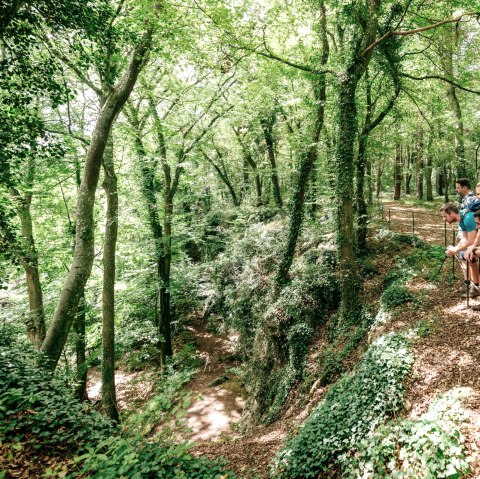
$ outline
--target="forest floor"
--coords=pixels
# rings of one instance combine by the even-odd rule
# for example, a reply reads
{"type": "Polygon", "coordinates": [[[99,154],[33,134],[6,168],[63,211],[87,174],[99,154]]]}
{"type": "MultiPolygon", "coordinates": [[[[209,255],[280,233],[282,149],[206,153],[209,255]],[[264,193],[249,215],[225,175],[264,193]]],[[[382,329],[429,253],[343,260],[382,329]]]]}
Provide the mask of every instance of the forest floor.
{"type": "MultiPolygon", "coordinates": [[[[469,418],[462,428],[466,447],[475,459],[470,477],[480,479],[480,313],[467,308],[466,303],[458,291],[461,274],[457,263],[455,281],[451,281],[451,262],[446,262],[439,280],[433,283],[416,277],[406,286],[422,298],[419,305],[397,308],[392,321],[376,336],[391,330],[407,330],[424,323],[424,334],[412,344],[414,363],[407,387],[407,416],[417,418],[426,411],[433,398],[454,388],[463,388],[463,405],[469,418]]],[[[239,425],[245,403],[245,392],[231,368],[239,365],[232,357],[236,338],[223,334],[214,334],[207,331],[204,321],[198,319],[190,325],[201,358],[209,354],[212,360],[211,371],[201,370],[187,387],[191,394],[191,404],[183,417],[191,432],[187,439],[195,442],[192,453],[213,458],[224,457],[228,462],[227,468],[248,479],[269,477],[268,466],[291,433],[299,428],[313,407],[323,398],[327,388],[312,388],[313,399],[308,403],[293,400],[285,409],[282,419],[267,427],[259,426],[242,435],[239,425]],[[226,381],[215,386],[210,384],[220,377],[226,381]]],[[[397,232],[412,234],[412,228],[419,237],[433,244],[443,245],[446,236],[451,243],[452,231],[449,226],[446,231],[439,213],[422,208],[384,202],[384,220],[390,219],[390,228],[397,232]]],[[[383,278],[398,257],[393,257],[388,250],[373,258],[381,274],[365,283],[366,297],[375,299],[371,307],[377,307],[383,288],[383,278]]],[[[148,392],[148,381],[141,377],[124,377],[126,373],[119,371],[117,386],[120,405],[124,406],[134,396],[148,392]]],[[[314,357],[322,337],[311,348],[310,356],[314,357]]],[[[472,300],[470,304],[480,304],[479,300],[472,300]]]]}

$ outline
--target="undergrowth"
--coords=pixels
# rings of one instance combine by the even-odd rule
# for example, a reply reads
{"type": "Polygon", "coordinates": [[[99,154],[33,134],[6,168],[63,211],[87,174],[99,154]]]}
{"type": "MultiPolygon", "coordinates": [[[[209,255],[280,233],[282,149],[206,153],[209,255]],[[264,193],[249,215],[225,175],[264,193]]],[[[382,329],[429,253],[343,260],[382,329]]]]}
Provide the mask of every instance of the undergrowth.
{"type": "Polygon", "coordinates": [[[195,457],[188,452],[190,445],[176,442],[170,428],[165,428],[155,436],[155,442],[145,442],[145,435],[150,433],[152,424],[160,418],[176,417],[183,407],[181,387],[191,378],[190,373],[173,364],[162,379],[163,387],[148,404],[145,411],[127,419],[124,433],[112,422],[73,398],[69,390],[49,372],[35,367],[35,355],[30,351],[21,351],[13,347],[0,346],[0,432],[3,454],[24,454],[24,463],[41,463],[45,457],[45,465],[37,464],[47,477],[115,479],[125,477],[132,479],[154,478],[177,479],[234,479],[233,473],[224,470],[224,462],[195,457]]]}
{"type": "Polygon", "coordinates": [[[275,461],[273,477],[280,479],[306,478],[315,478],[321,473],[326,473],[337,465],[341,455],[355,448],[355,445],[391,416],[402,409],[404,390],[403,382],[410,369],[412,358],[408,351],[406,338],[391,334],[376,341],[365,355],[355,373],[345,375],[330,388],[324,400],[313,412],[298,435],[279,453],[275,461]]]}

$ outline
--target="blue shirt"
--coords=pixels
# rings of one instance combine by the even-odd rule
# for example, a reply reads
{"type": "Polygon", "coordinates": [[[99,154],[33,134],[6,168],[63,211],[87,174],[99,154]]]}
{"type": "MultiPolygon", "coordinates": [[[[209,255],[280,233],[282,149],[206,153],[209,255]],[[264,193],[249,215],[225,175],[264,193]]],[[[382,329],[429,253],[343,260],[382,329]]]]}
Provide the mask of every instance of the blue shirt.
{"type": "Polygon", "coordinates": [[[461,212],[460,214],[459,229],[461,231],[467,232],[475,231],[477,228],[474,218],[474,213],[470,211],[465,213],[461,212]]]}

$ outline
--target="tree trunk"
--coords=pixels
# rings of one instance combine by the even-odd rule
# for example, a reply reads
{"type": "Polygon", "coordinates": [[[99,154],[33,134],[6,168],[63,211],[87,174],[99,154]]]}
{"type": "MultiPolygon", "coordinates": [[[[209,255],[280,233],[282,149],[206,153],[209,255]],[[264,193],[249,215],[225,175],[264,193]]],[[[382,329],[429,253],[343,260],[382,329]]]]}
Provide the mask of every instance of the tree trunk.
{"type": "Polygon", "coordinates": [[[85,297],[82,293],[79,303],[76,317],[74,322],[75,340],[76,364],[76,374],[75,397],[80,401],[88,401],[87,386],[87,380],[88,370],[86,362],[85,323],[85,297]]]}
{"type": "Polygon", "coordinates": [[[437,194],[439,196],[443,196],[444,194],[445,177],[444,174],[443,167],[438,169],[437,174],[436,182],[437,194]]]}
{"type": "Polygon", "coordinates": [[[397,143],[396,150],[394,169],[394,192],[393,199],[396,201],[400,200],[401,193],[402,165],[402,145],[397,143]]]}
{"type": "Polygon", "coordinates": [[[118,203],[117,180],[114,167],[113,150],[113,142],[111,134],[103,158],[104,179],[103,186],[106,196],[107,208],[103,260],[102,324],[102,385],[101,392],[103,409],[108,417],[118,422],[119,418],[117,407],[115,384],[115,344],[114,340],[115,320],[115,298],[114,294],[115,282],[115,255],[118,230],[118,203]]]}
{"type": "Polygon", "coordinates": [[[339,266],[339,283],[342,294],[341,313],[342,323],[350,325],[358,323],[361,312],[361,307],[358,297],[360,289],[360,283],[356,266],[356,257],[354,243],[353,187],[354,181],[354,145],[357,128],[356,117],[356,90],[359,79],[358,75],[347,75],[345,79],[340,83],[338,95],[338,103],[337,122],[338,128],[335,161],[337,176],[335,194],[337,207],[336,211],[337,227],[337,242],[339,266]]]}
{"type": "Polygon", "coordinates": [[[406,196],[411,194],[411,189],[412,169],[412,165],[413,161],[412,160],[413,152],[410,151],[410,148],[407,144],[406,154],[407,166],[406,164],[405,183],[405,192],[406,196]]]}
{"type": "Polygon", "coordinates": [[[172,232],[173,196],[171,188],[167,182],[164,197],[164,229],[163,252],[163,262],[160,279],[160,284],[158,301],[159,309],[159,331],[162,337],[162,342],[160,350],[160,359],[162,370],[164,369],[166,363],[166,359],[173,355],[173,351],[171,337],[171,318],[170,295],[170,278],[172,250],[171,236],[172,232]]]}
{"type": "Polygon", "coordinates": [[[394,58],[389,54],[385,54],[389,67],[389,72],[394,83],[395,89],[389,101],[373,120],[373,104],[372,100],[370,79],[368,73],[368,68],[365,72],[366,96],[366,101],[367,105],[364,125],[359,135],[358,142],[358,151],[356,165],[356,178],[355,201],[357,219],[356,240],[357,252],[364,255],[367,251],[367,234],[368,212],[364,191],[364,184],[368,137],[373,130],[380,124],[392,109],[399,94],[400,90],[400,83],[397,69],[394,58]]]}
{"type": "Polygon", "coordinates": [[[416,191],[416,198],[419,200],[423,200],[424,193],[423,188],[424,169],[423,152],[423,129],[420,129],[418,133],[417,161],[417,166],[416,170],[417,174],[416,191]]]}
{"type": "Polygon", "coordinates": [[[308,211],[310,218],[314,221],[317,210],[318,186],[318,175],[317,166],[316,162],[314,162],[310,176],[309,180],[308,191],[308,201],[310,204],[308,211]]]}
{"type": "MultiPolygon", "coordinates": [[[[326,99],[326,81],[324,75],[318,77],[318,82],[315,89],[315,95],[317,103],[317,111],[312,140],[305,154],[302,158],[298,175],[294,191],[288,236],[287,242],[283,251],[275,280],[274,294],[277,298],[281,290],[288,280],[289,271],[292,264],[298,238],[300,234],[304,215],[304,210],[305,194],[309,177],[315,162],[318,156],[318,143],[323,125],[326,99]]],[[[329,46],[327,38],[325,7],[323,1],[320,6],[322,14],[320,23],[321,29],[322,51],[321,65],[326,65],[329,54],[329,46]]]]}
{"type": "Polygon", "coordinates": [[[256,206],[259,207],[263,205],[262,192],[262,188],[261,181],[256,162],[255,162],[251,153],[248,148],[244,143],[239,130],[240,129],[234,128],[234,131],[236,135],[244,156],[244,162],[252,169],[254,177],[255,190],[256,196],[256,206]]]}
{"type": "MultiPolygon", "coordinates": [[[[18,190],[12,188],[11,193],[14,201],[21,228],[22,246],[17,252],[17,257],[24,268],[29,302],[29,314],[26,320],[27,334],[30,339],[37,350],[39,350],[46,334],[45,313],[44,314],[43,295],[39,273],[38,254],[35,245],[33,231],[33,224],[30,210],[32,198],[32,194],[28,193],[23,197],[18,190]]],[[[33,158],[29,158],[27,167],[28,167],[26,182],[27,186],[30,190],[33,186],[35,171],[35,166],[33,158]]]]}
{"type": "MultiPolygon", "coordinates": [[[[454,123],[455,139],[455,165],[457,178],[467,177],[465,152],[464,127],[461,108],[457,95],[455,86],[447,83],[447,97],[454,123]]],[[[455,25],[447,25],[445,32],[445,42],[443,50],[442,48],[443,56],[442,67],[447,78],[454,78],[455,69],[454,66],[454,52],[456,31],[460,28],[459,24],[455,25]]]]}
{"type": "Polygon", "coordinates": [[[94,128],[90,145],[87,152],[82,181],[77,199],[76,220],[76,237],[73,261],[62,290],[61,295],[41,349],[43,356],[40,363],[53,370],[55,369],[65,344],[76,314],[78,304],[86,283],[90,275],[94,257],[94,217],[93,212],[97,185],[104,152],[111,129],[116,117],[128,98],[136,82],[137,78],[146,58],[153,30],[149,29],[139,44],[132,53],[130,61],[126,70],[115,87],[111,89],[102,106],[94,128]]]}
{"type": "Polygon", "coordinates": [[[426,201],[433,201],[432,177],[432,159],[431,152],[432,136],[430,133],[428,141],[425,170],[426,197],[426,201]]]}
{"type": "Polygon", "coordinates": [[[376,179],[376,196],[377,200],[380,198],[382,186],[382,182],[381,179],[383,171],[383,168],[380,162],[380,160],[377,164],[376,179]]]}
{"type": "Polygon", "coordinates": [[[279,181],[277,171],[275,151],[274,141],[273,136],[273,127],[276,119],[274,114],[272,113],[267,119],[263,119],[260,121],[264,135],[266,145],[271,169],[271,181],[273,190],[273,194],[276,207],[280,209],[283,205],[279,181]]]}
{"type": "Polygon", "coordinates": [[[365,163],[366,164],[367,178],[367,191],[368,205],[372,205],[373,203],[373,188],[372,167],[372,162],[369,158],[365,163]]]}
{"type": "Polygon", "coordinates": [[[450,175],[446,164],[445,162],[443,166],[444,178],[445,181],[444,186],[444,197],[445,203],[449,202],[449,191],[450,181],[449,183],[450,175]]]}
{"type": "Polygon", "coordinates": [[[240,200],[231,182],[224,163],[222,154],[217,148],[217,155],[220,161],[220,164],[218,164],[203,151],[202,152],[204,157],[213,167],[217,173],[221,181],[224,183],[228,190],[234,206],[240,206],[240,200]]]}

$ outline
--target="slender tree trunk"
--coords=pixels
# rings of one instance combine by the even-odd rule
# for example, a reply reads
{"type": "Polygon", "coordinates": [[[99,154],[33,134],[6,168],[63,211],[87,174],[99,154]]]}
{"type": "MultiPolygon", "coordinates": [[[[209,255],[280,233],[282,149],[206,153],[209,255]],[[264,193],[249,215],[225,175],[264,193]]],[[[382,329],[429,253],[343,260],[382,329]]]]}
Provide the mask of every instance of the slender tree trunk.
{"type": "Polygon", "coordinates": [[[376,178],[376,198],[379,199],[381,194],[382,184],[381,178],[383,172],[383,168],[380,162],[377,163],[376,178]]]}
{"type": "Polygon", "coordinates": [[[431,153],[432,135],[430,134],[429,136],[426,154],[425,174],[426,194],[426,201],[433,201],[432,177],[432,158],[431,153]]]}
{"type": "MultiPolygon", "coordinates": [[[[167,161],[167,152],[165,139],[163,131],[163,126],[158,115],[153,98],[149,98],[151,112],[153,116],[155,129],[158,141],[158,151],[164,176],[163,211],[163,230],[161,248],[161,260],[159,263],[159,286],[157,303],[158,307],[158,328],[161,336],[160,353],[160,363],[162,370],[164,370],[167,358],[171,357],[173,353],[171,338],[171,318],[170,295],[170,277],[172,253],[172,232],[173,202],[176,192],[182,169],[177,167],[175,171],[175,175],[172,179],[171,168],[167,161]]],[[[184,152],[181,150],[178,157],[179,159],[178,163],[182,162],[184,158],[184,152]]]]}
{"type": "Polygon", "coordinates": [[[87,386],[87,380],[88,370],[86,362],[86,349],[85,336],[86,332],[85,323],[85,297],[82,293],[79,303],[76,317],[74,322],[75,340],[76,364],[76,374],[75,397],[80,401],[88,401],[87,386]]]}
{"type": "Polygon", "coordinates": [[[394,169],[394,191],[393,200],[399,200],[401,195],[401,184],[402,174],[401,170],[402,164],[402,145],[397,143],[396,150],[394,169]]]}
{"type": "Polygon", "coordinates": [[[114,340],[115,322],[115,297],[114,293],[115,283],[115,255],[118,230],[118,202],[117,179],[114,167],[113,150],[113,142],[111,134],[103,158],[104,179],[103,186],[106,195],[107,207],[103,261],[102,321],[102,385],[101,392],[103,408],[108,417],[115,421],[119,421],[117,406],[115,386],[115,344],[114,340]]]}
{"type": "Polygon", "coordinates": [[[242,200],[246,198],[248,193],[249,187],[249,167],[248,163],[245,158],[243,158],[242,165],[242,177],[241,194],[242,200]]]}
{"type": "Polygon", "coordinates": [[[368,204],[371,205],[373,204],[373,188],[372,167],[372,162],[370,159],[366,161],[367,181],[367,192],[368,204]]]}
{"type": "Polygon", "coordinates": [[[443,169],[442,167],[437,170],[436,181],[437,196],[443,196],[444,194],[444,187],[445,181],[443,169]]]}
{"type": "MultiPolygon", "coordinates": [[[[22,247],[18,249],[17,256],[24,269],[25,273],[29,304],[29,314],[26,320],[27,334],[30,339],[37,350],[40,348],[46,334],[46,329],[42,290],[39,271],[38,254],[35,246],[33,230],[33,224],[30,210],[32,198],[32,194],[28,193],[23,197],[18,190],[12,189],[11,192],[16,208],[21,227],[22,247]]],[[[28,159],[27,185],[31,188],[33,185],[35,170],[35,165],[33,159],[28,159]]]]}
{"type": "Polygon", "coordinates": [[[258,172],[258,168],[256,162],[255,162],[251,153],[248,148],[245,144],[238,129],[234,128],[235,133],[242,150],[244,157],[244,161],[252,170],[254,176],[254,180],[256,197],[256,206],[259,207],[263,205],[262,192],[262,188],[260,176],[258,172]]]}
{"type": "Polygon", "coordinates": [[[365,254],[367,251],[367,233],[368,213],[367,204],[365,200],[364,187],[365,170],[367,151],[367,144],[369,135],[384,119],[392,109],[399,94],[400,90],[400,83],[397,70],[394,59],[387,55],[389,67],[389,71],[394,83],[395,89],[389,101],[374,119],[372,118],[373,114],[373,105],[371,91],[371,85],[367,69],[365,73],[366,94],[367,106],[364,125],[359,135],[358,142],[358,151],[356,165],[356,178],[355,201],[357,220],[356,238],[357,250],[358,254],[365,254]]]}
{"type": "MultiPolygon", "coordinates": [[[[326,81],[324,76],[319,76],[315,91],[315,95],[317,103],[317,114],[311,143],[302,159],[297,180],[294,191],[288,237],[277,272],[274,289],[275,296],[278,297],[281,290],[288,280],[289,271],[292,264],[298,238],[300,234],[304,215],[304,210],[305,194],[310,174],[318,156],[318,143],[323,125],[326,99],[326,81]]],[[[322,12],[321,29],[322,51],[321,65],[326,65],[329,54],[329,46],[327,38],[325,7],[323,1],[320,7],[322,12]]]]}
{"type": "MultiPolygon", "coordinates": [[[[88,375],[88,366],[86,360],[86,312],[85,293],[83,289],[80,295],[79,303],[74,323],[75,340],[76,372],[74,394],[79,401],[88,401],[87,385],[88,375]]],[[[81,167],[76,155],[74,158],[76,185],[79,190],[81,183],[81,167]]],[[[69,228],[73,236],[74,245],[75,244],[76,230],[76,225],[72,224],[70,217],[68,214],[69,228]]]]}
{"type": "Polygon", "coordinates": [[[418,133],[417,161],[417,166],[416,171],[417,171],[416,194],[416,198],[419,200],[423,200],[424,193],[423,186],[424,171],[423,148],[423,129],[420,129],[418,133]]]}
{"type": "Polygon", "coordinates": [[[309,181],[308,192],[308,200],[310,204],[308,211],[311,219],[315,219],[315,215],[317,211],[318,186],[318,179],[317,162],[314,162],[311,173],[309,181]]]}
{"type": "Polygon", "coordinates": [[[443,166],[444,179],[445,183],[444,184],[444,199],[446,203],[449,202],[449,198],[450,174],[447,166],[445,162],[443,166]]]}
{"type": "Polygon", "coordinates": [[[109,134],[116,117],[128,98],[135,84],[139,73],[147,56],[153,30],[149,29],[138,46],[133,52],[128,66],[118,83],[109,93],[101,109],[94,128],[84,167],[83,177],[77,200],[76,237],[73,261],[62,290],[61,295],[41,349],[43,356],[41,363],[53,370],[55,369],[67,339],[71,327],[74,321],[79,301],[91,272],[94,256],[94,218],[93,211],[95,200],[95,194],[104,152],[109,134]]]}
{"type": "Polygon", "coordinates": [[[451,85],[448,86],[447,94],[451,110],[454,117],[455,141],[455,153],[457,169],[457,177],[461,178],[467,176],[464,139],[464,127],[461,108],[457,96],[455,87],[451,85]]]}
{"type": "Polygon", "coordinates": [[[271,181],[273,190],[273,194],[275,202],[276,208],[281,208],[283,205],[279,181],[277,171],[275,148],[273,136],[273,127],[276,119],[274,114],[272,113],[269,118],[261,120],[261,124],[264,135],[266,145],[271,169],[271,181]]]}
{"type": "Polygon", "coordinates": [[[161,363],[162,369],[165,367],[166,359],[173,355],[173,351],[171,337],[171,318],[170,295],[170,280],[172,249],[172,231],[173,199],[174,193],[167,182],[164,197],[164,217],[163,266],[161,273],[161,282],[159,290],[159,331],[162,337],[161,354],[161,363]]]}
{"type": "Polygon", "coordinates": [[[234,206],[240,206],[240,200],[231,182],[223,161],[222,155],[219,150],[216,151],[220,161],[220,164],[218,164],[203,151],[202,152],[204,157],[213,167],[217,173],[221,181],[224,183],[228,190],[234,206]]]}
{"type": "Polygon", "coordinates": [[[405,177],[405,192],[406,196],[411,194],[411,190],[412,168],[412,158],[413,152],[410,151],[410,148],[407,144],[406,153],[406,161],[407,161],[405,177]]]}
{"type": "MultiPolygon", "coordinates": [[[[447,97],[454,123],[455,141],[455,165],[457,178],[461,178],[467,176],[465,152],[464,127],[461,108],[457,95],[455,86],[447,83],[447,97]]],[[[445,42],[443,50],[443,59],[442,64],[445,76],[448,78],[454,78],[455,69],[454,64],[454,52],[456,31],[461,25],[448,25],[444,31],[445,37],[445,42]]]]}

